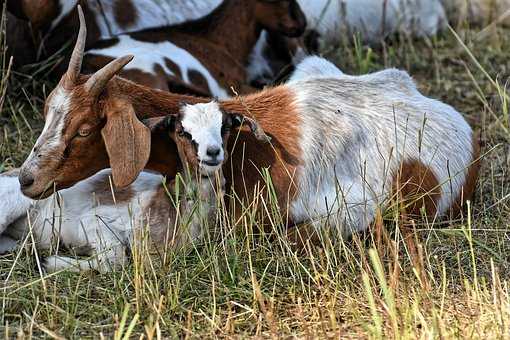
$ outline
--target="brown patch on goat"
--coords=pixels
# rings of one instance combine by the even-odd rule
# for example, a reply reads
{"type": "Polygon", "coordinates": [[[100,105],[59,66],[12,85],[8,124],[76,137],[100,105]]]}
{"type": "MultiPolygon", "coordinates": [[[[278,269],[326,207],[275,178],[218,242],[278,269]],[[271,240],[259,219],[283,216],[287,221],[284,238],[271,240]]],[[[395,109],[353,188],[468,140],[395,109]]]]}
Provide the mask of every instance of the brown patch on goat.
{"type": "Polygon", "coordinates": [[[175,77],[183,79],[182,78],[182,74],[179,66],[176,64],[171,60],[170,59],[165,57],[164,60],[165,64],[171,71],[175,77]]]}
{"type": "Polygon", "coordinates": [[[441,193],[440,184],[432,169],[418,160],[409,160],[402,163],[398,172],[394,177],[393,182],[393,192],[401,205],[403,206],[409,217],[417,217],[421,216],[421,209],[424,208],[426,216],[434,216],[437,210],[437,204],[440,198],[441,193]]]}
{"type": "Polygon", "coordinates": [[[131,186],[121,189],[116,189],[114,188],[112,193],[112,185],[110,183],[111,173],[106,173],[99,175],[91,185],[95,188],[95,197],[99,205],[106,205],[108,206],[118,204],[124,204],[129,203],[135,194],[131,186]]]}
{"type": "Polygon", "coordinates": [[[114,17],[116,22],[121,28],[126,29],[135,24],[138,18],[137,15],[136,8],[133,4],[131,0],[116,0],[113,5],[114,17]]]}
{"type": "Polygon", "coordinates": [[[191,83],[196,87],[200,89],[203,89],[205,93],[211,93],[208,83],[205,77],[198,71],[192,69],[188,71],[188,76],[191,83]]]}
{"type": "Polygon", "coordinates": [[[270,143],[261,142],[251,132],[245,129],[239,130],[239,135],[233,130],[228,147],[230,158],[223,168],[228,187],[232,186],[236,194],[246,203],[252,202],[256,195],[254,189],[259,185],[263,194],[267,194],[267,187],[261,174],[261,170],[265,168],[269,170],[274,188],[279,199],[278,203],[283,211],[287,211],[289,202],[295,197],[297,190],[296,180],[297,168],[302,162],[301,156],[302,152],[298,143],[301,138],[300,130],[301,122],[298,111],[294,104],[295,99],[291,91],[283,86],[271,89],[241,98],[233,99],[220,104],[225,111],[240,113],[257,121],[262,129],[271,139],[270,143]]]}
{"type": "Polygon", "coordinates": [[[7,8],[10,12],[16,16],[21,19],[28,20],[32,25],[32,27],[36,29],[40,27],[49,23],[54,18],[58,15],[57,10],[57,1],[53,0],[16,0],[14,1],[7,1],[7,8]]]}
{"type": "Polygon", "coordinates": [[[245,66],[260,34],[260,27],[264,25],[277,32],[282,32],[286,34],[299,33],[305,28],[306,22],[303,14],[295,0],[266,3],[254,0],[227,0],[211,13],[201,19],[174,26],[170,28],[149,30],[130,34],[134,39],[149,42],[156,42],[169,41],[186,50],[202,63],[223,88],[228,89],[233,86],[239,93],[246,93],[253,92],[253,88],[245,86],[246,80],[245,66]]]}
{"type": "Polygon", "coordinates": [[[460,192],[454,201],[452,207],[452,217],[456,217],[460,215],[464,209],[466,201],[472,200],[476,185],[479,173],[480,165],[480,149],[479,134],[473,132],[472,149],[472,162],[469,166],[467,174],[465,180],[465,182],[460,192]]]}
{"type": "MultiPolygon", "coordinates": [[[[151,240],[158,249],[164,250],[168,245],[169,249],[174,249],[173,246],[179,243],[180,240],[175,232],[176,221],[177,217],[177,209],[170,200],[163,185],[161,185],[151,199],[148,205],[144,209],[144,213],[149,219],[151,240]]],[[[168,190],[172,193],[173,183],[168,183],[168,190]]]]}
{"type": "Polygon", "coordinates": [[[138,69],[129,69],[121,72],[121,75],[126,78],[139,84],[147,86],[155,89],[164,90],[169,90],[165,79],[157,75],[159,72],[155,74],[148,73],[138,69]]]}

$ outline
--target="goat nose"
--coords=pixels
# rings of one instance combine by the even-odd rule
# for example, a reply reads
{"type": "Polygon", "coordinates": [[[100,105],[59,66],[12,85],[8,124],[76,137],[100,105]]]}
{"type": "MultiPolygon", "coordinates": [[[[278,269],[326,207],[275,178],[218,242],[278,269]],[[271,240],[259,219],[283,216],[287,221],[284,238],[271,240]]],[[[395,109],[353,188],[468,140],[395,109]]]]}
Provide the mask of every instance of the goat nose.
{"type": "Polygon", "coordinates": [[[220,153],[220,148],[216,147],[208,147],[206,152],[208,156],[213,158],[217,157],[220,153]]]}
{"type": "Polygon", "coordinates": [[[19,176],[19,182],[22,189],[30,187],[34,182],[34,178],[32,174],[23,173],[22,171],[19,176]]]}

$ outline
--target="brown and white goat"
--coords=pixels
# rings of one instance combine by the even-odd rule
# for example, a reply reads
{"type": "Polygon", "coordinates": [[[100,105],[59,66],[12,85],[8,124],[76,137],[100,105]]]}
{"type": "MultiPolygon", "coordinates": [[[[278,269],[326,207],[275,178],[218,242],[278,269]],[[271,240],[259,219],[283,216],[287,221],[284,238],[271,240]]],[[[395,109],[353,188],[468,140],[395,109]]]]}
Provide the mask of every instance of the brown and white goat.
{"type": "Polygon", "coordinates": [[[198,20],[184,23],[179,25],[153,29],[121,35],[108,42],[100,42],[101,47],[93,48],[87,52],[84,61],[84,70],[95,71],[113,59],[129,53],[135,55],[135,60],[123,69],[121,75],[138,83],[155,88],[177,92],[213,96],[220,98],[228,97],[232,85],[238,92],[249,92],[252,88],[246,87],[247,81],[246,66],[263,29],[291,37],[298,37],[303,33],[306,26],[306,20],[296,0],[224,0],[224,2],[210,14],[198,20]]]}
{"type": "Polygon", "coordinates": [[[163,26],[178,24],[205,16],[220,4],[222,0],[169,0],[165,1],[143,0],[50,0],[2,0],[1,4],[6,2],[9,13],[7,35],[9,51],[14,57],[15,64],[20,66],[38,61],[53,55],[61,49],[73,36],[78,28],[77,14],[75,8],[79,3],[83,7],[85,18],[90,31],[85,45],[90,46],[98,41],[111,38],[122,33],[163,26]],[[26,33],[22,36],[16,33],[22,30],[26,33]]]}
{"type": "MultiPolygon", "coordinates": [[[[227,185],[241,200],[248,202],[260,193],[268,192],[262,169],[268,169],[275,195],[289,225],[307,221],[317,222],[326,217],[333,226],[346,233],[366,228],[373,218],[377,207],[386,205],[396,196],[404,196],[409,213],[419,215],[423,206],[427,215],[443,215],[451,209],[458,209],[472,194],[477,176],[478,150],[474,134],[460,113],[449,106],[420,94],[411,78],[405,72],[389,70],[358,77],[348,76],[323,59],[314,57],[305,60],[298,68],[289,83],[254,94],[220,102],[220,109],[253,118],[271,139],[271,143],[262,143],[245,129],[229,142],[230,163],[223,168],[227,185]]],[[[179,102],[203,103],[206,99],[180,96],[140,86],[114,76],[130,58],[120,58],[91,77],[78,76],[82,50],[78,42],[75,57],[66,76],[48,99],[46,105],[47,114],[45,128],[20,173],[21,188],[26,195],[35,198],[51,194],[51,188],[62,189],[111,165],[115,184],[120,187],[128,185],[144,167],[161,171],[171,178],[176,175],[178,160],[176,146],[153,135],[151,148],[147,146],[148,132],[139,120],[148,116],[153,117],[180,112],[179,102]]]]}
{"type": "MultiPolygon", "coordinates": [[[[206,21],[205,17],[221,4],[221,0],[168,0],[164,1],[144,0],[134,0],[118,1],[110,0],[92,1],[64,0],[7,0],[8,9],[18,17],[9,15],[7,34],[9,53],[14,56],[15,65],[20,66],[34,62],[55,54],[69,40],[77,29],[76,5],[80,2],[83,7],[86,21],[90,29],[86,45],[100,54],[105,49],[109,56],[91,57],[90,64],[86,65],[88,72],[93,72],[104,65],[109,58],[125,54],[126,41],[118,42],[127,38],[121,34],[176,25],[201,18],[206,21]],[[125,50],[119,50],[123,44],[125,50]],[[110,40],[120,35],[119,39],[110,40]],[[115,47],[110,45],[116,41],[115,47]]],[[[162,48],[158,53],[161,57],[155,58],[153,49],[147,52],[148,45],[155,42],[137,42],[128,52],[142,58],[152,55],[151,64],[132,65],[130,70],[122,75],[129,79],[147,84],[157,88],[168,89],[167,76],[170,72],[176,73],[170,90],[196,94],[204,94],[203,90],[181,83],[177,80],[187,79],[189,83],[198,83],[204,85],[203,77],[208,71],[203,71],[198,63],[194,63],[189,75],[178,68],[191,59],[187,53],[176,48],[170,51],[171,46],[157,45],[162,48]],[[181,64],[174,65],[166,61],[169,52],[174,52],[170,57],[179,60],[181,64]],[[155,59],[159,59],[157,66],[153,68],[155,59]]],[[[249,82],[259,85],[273,81],[281,68],[291,63],[295,51],[296,39],[289,39],[278,33],[279,28],[270,32],[264,31],[252,52],[246,70],[249,82]]],[[[291,5],[292,14],[297,21],[303,18],[296,5],[291,5]]],[[[60,75],[65,71],[59,66],[54,73],[60,75]]],[[[230,53],[225,53],[225,59],[231,58],[230,53]]],[[[231,18],[227,18],[226,22],[231,22],[231,18]]],[[[234,69],[240,67],[238,62],[234,69]]]]}
{"type": "Polygon", "coordinates": [[[0,203],[0,253],[11,250],[15,245],[14,239],[21,239],[31,232],[36,243],[36,247],[41,250],[51,250],[60,244],[80,256],[91,256],[86,260],[56,254],[45,258],[43,262],[46,271],[53,272],[66,269],[75,270],[95,270],[106,272],[125,263],[127,250],[140,240],[146,230],[154,246],[161,250],[173,250],[177,247],[200,241],[207,230],[215,225],[220,210],[224,187],[222,166],[228,155],[224,148],[233,130],[247,122],[258,138],[266,138],[255,121],[238,115],[222,112],[220,116],[216,115],[219,109],[216,103],[206,107],[184,105],[178,114],[167,117],[149,119],[145,122],[155,134],[175,143],[179,157],[178,171],[182,174],[170,182],[167,192],[161,175],[142,172],[134,182],[123,189],[115,190],[110,186],[111,170],[103,170],[89,178],[42,200],[34,201],[22,195],[17,181],[12,172],[0,176],[0,194],[7,196],[0,203]],[[30,230],[28,226],[26,211],[29,211],[30,230]]]}

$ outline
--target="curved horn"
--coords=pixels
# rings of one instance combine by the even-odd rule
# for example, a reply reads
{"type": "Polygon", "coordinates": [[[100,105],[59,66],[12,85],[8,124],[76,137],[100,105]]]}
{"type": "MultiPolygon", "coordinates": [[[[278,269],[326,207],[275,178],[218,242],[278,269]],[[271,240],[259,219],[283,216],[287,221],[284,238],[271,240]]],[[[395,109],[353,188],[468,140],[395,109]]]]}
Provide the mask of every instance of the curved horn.
{"type": "Polygon", "coordinates": [[[69,88],[75,85],[77,79],[80,74],[84,51],[87,34],[87,30],[84,16],[83,11],[80,5],[78,5],[78,13],[79,17],[80,25],[78,36],[69,64],[68,69],[66,73],[64,83],[64,87],[69,88]]]}
{"type": "Polygon", "coordinates": [[[120,57],[112,61],[94,74],[89,78],[85,85],[85,90],[93,97],[97,97],[103,90],[106,86],[109,80],[119,72],[123,69],[122,68],[132,60],[134,56],[132,55],[125,55],[127,56],[120,57]]]}

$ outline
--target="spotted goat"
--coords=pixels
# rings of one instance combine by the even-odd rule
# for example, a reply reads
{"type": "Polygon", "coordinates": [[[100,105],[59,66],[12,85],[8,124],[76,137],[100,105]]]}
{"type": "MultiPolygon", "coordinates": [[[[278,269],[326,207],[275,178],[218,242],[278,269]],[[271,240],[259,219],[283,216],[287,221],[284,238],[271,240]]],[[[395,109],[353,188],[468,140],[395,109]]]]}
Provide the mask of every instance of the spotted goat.
{"type": "Polygon", "coordinates": [[[16,64],[23,65],[44,59],[60,51],[63,45],[72,38],[77,29],[77,17],[75,9],[79,3],[83,7],[85,18],[90,30],[86,45],[91,46],[101,40],[110,39],[119,34],[151,28],[178,24],[205,16],[221,3],[221,0],[169,0],[165,1],[143,0],[5,0],[8,12],[7,43],[9,47],[9,53],[13,54],[16,64]]]}
{"type": "Polygon", "coordinates": [[[137,58],[120,72],[122,76],[151,87],[175,92],[224,98],[232,94],[229,88],[234,87],[239,93],[254,91],[247,84],[246,66],[250,60],[251,52],[255,47],[263,29],[291,37],[298,37],[305,31],[306,19],[299,6],[295,0],[226,0],[211,13],[200,19],[177,25],[125,34],[108,41],[102,41],[97,48],[93,48],[87,51],[84,61],[84,70],[93,72],[108,62],[127,53],[134,54],[137,58]]]}

